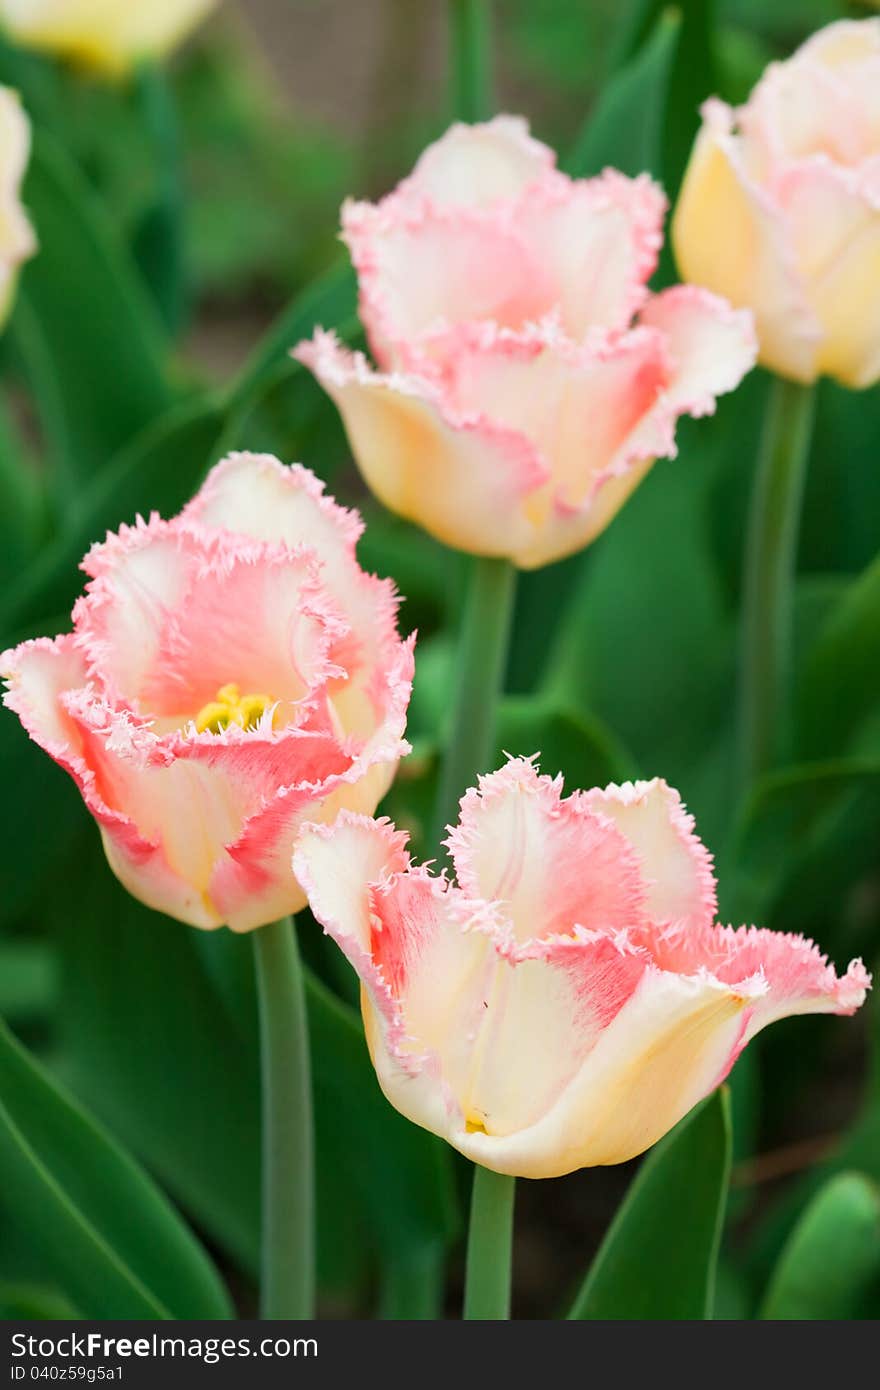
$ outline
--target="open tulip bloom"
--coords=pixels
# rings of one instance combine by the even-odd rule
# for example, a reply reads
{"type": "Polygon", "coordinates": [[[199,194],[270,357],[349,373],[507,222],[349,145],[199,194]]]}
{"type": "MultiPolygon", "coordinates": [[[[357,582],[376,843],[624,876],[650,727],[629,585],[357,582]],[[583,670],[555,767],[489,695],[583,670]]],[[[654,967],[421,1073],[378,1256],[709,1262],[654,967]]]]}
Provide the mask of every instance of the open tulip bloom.
{"type": "Polygon", "coordinates": [[[101,830],[111,866],[124,885],[146,904],[192,925],[248,930],[300,909],[306,898],[290,873],[290,854],[299,825],[346,807],[371,813],[390,783],[401,755],[413,666],[412,641],[402,642],[396,630],[397,597],[391,583],[363,573],[354,555],[361,520],[322,494],[322,484],[304,467],[287,468],[269,456],[236,454],[217,465],[182,514],[170,522],[152,516],[94,546],[82,564],[91,580],[73,612],[73,633],[26,642],[0,656],[0,670],[9,684],[5,699],[33,738],[72,775],[101,830]]]}
{"type": "Polygon", "coordinates": [[[703,122],[673,218],[673,242],[681,272],[755,312],[762,362],[783,376],[805,383],[827,373],[850,387],[865,387],[880,378],[880,18],[831,24],[810,38],[787,62],[770,64],[745,106],[735,109],[714,98],[703,107],[703,122]]]}
{"type": "Polygon", "coordinates": [[[57,53],[87,66],[115,75],[123,73],[142,60],[159,58],[170,52],[217,4],[219,0],[0,0],[0,23],[7,28],[14,39],[26,46],[57,53]]]}
{"type": "Polygon", "coordinates": [[[381,1086],[392,1105],[478,1163],[497,1172],[534,1178],[561,1175],[583,1166],[619,1163],[647,1149],[724,1079],[748,1041],[767,1024],[789,1015],[823,1012],[851,1014],[863,1003],[870,980],[860,960],[839,977],[811,941],[770,931],[716,926],[713,864],[676,792],[659,779],[561,796],[561,780],[539,775],[529,760],[513,760],[464,795],[459,823],[448,838],[457,883],[410,864],[405,837],[389,823],[343,812],[334,823],[304,829],[293,862],[316,916],[360,974],[367,1039],[381,1086]]]}
{"type": "Polygon", "coordinates": [[[756,360],[751,316],[691,284],[652,295],[646,287],[661,245],[665,197],[647,175],[632,179],[610,169],[590,180],[571,180],[556,169],[552,151],[529,136],[525,122],[505,115],[481,126],[455,125],[422,155],[412,175],[378,205],[349,202],[343,208],[343,232],[359,278],[361,315],[379,371],[324,331],[295,350],[332,396],[342,415],[355,458],[368,484],[385,504],[451,546],[480,555],[510,558],[521,569],[541,566],[582,548],[603,530],[659,456],[674,456],[677,417],[712,413],[717,395],[732,390],[756,360]]]}

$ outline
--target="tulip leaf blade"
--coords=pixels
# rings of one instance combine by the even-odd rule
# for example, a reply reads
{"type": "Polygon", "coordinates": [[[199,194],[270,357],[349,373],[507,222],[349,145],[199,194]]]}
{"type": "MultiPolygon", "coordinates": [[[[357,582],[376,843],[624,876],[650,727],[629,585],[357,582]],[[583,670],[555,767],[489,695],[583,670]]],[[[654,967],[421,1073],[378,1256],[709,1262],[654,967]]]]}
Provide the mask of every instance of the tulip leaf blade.
{"type": "Polygon", "coordinates": [[[681,14],[668,10],[659,18],[648,39],[613,77],[604,90],[595,109],[588,118],[564,166],[567,173],[575,177],[595,175],[608,165],[632,176],[647,171],[659,177],[662,173],[665,115],[682,27],[681,14]]]}
{"type": "Polygon", "coordinates": [[[861,1292],[880,1271],[880,1190],[866,1175],[848,1170],[832,1177],[812,1198],[784,1246],[771,1277],[758,1316],[763,1320],[847,1320],[854,1316],[861,1292]]]}
{"type": "Polygon", "coordinates": [[[47,1260],[63,1294],[91,1317],[228,1317],[231,1311],[227,1295],[208,1257],[159,1190],[128,1155],[51,1079],[0,1023],[0,1200],[7,1220],[26,1226],[28,1238],[47,1260]]]}
{"type": "MultiPolygon", "coordinates": [[[[828,869],[842,833],[850,853],[844,869],[851,877],[855,860],[873,863],[876,857],[872,836],[880,813],[880,754],[867,754],[792,765],[767,773],[753,788],[737,826],[732,848],[730,872],[720,874],[725,900],[734,905],[738,919],[763,920],[780,900],[783,889],[788,896],[800,873],[814,870],[829,875],[826,887],[834,897],[837,881],[828,869]],[[866,844],[857,845],[848,826],[847,808],[852,808],[864,831],[866,844]]],[[[790,905],[796,913],[802,910],[803,898],[792,896],[790,905]]],[[[804,930],[803,918],[797,930],[804,930]]]]}
{"type": "Polygon", "coordinates": [[[82,589],[81,557],[93,542],[103,539],[105,532],[156,510],[167,516],[187,502],[214,458],[214,449],[223,426],[223,414],[218,400],[210,394],[173,405],[123,447],[103,471],[92,477],[82,488],[59,533],[14,583],[9,584],[0,604],[0,621],[7,632],[14,626],[26,626],[71,606],[82,589]]]}
{"type": "Polygon", "coordinates": [[[230,410],[242,410],[275,380],[279,372],[288,364],[294,368],[289,355],[298,342],[320,327],[345,335],[342,330],[351,331],[357,307],[357,291],[354,273],[348,262],[339,262],[313,281],[283,309],[262,340],[256,347],[233,385],[230,396],[230,410]]]}
{"type": "MultiPolygon", "coordinates": [[[[57,913],[66,1066],[72,1086],[247,1275],[255,1273],[259,1262],[260,1204],[260,1107],[258,1029],[252,945],[249,936],[224,931],[200,933],[145,908],[126,893],[107,867],[95,829],[87,826],[88,840],[78,851],[77,905],[57,913]]],[[[315,1093],[319,1248],[321,1287],[347,1294],[386,1253],[404,1255],[449,1242],[456,1223],[447,1152],[441,1142],[402,1119],[380,1093],[357,1015],[307,972],[307,992],[315,1093]]],[[[318,930],[305,914],[297,927],[307,959],[318,930]]]]}
{"type": "Polygon", "coordinates": [[[848,585],[828,616],[807,656],[798,689],[798,740],[800,749],[806,757],[846,751],[861,723],[880,708],[880,566],[879,556],[848,585]]]}
{"type": "Polygon", "coordinates": [[[540,692],[534,695],[507,695],[499,703],[496,743],[496,762],[500,763],[505,755],[529,757],[538,753],[541,771],[552,776],[562,772],[568,789],[606,784],[611,781],[622,781],[637,775],[637,768],[631,755],[610,729],[587,710],[576,711],[552,693],[540,692]]]}
{"type": "Polygon", "coordinates": [[[39,251],[25,266],[20,284],[21,310],[14,310],[10,331],[18,343],[54,451],[60,479],[70,487],[101,471],[119,447],[165,410],[177,393],[168,370],[168,346],[136,270],[98,200],[71,159],[44,129],[36,130],[23,196],[39,241],[39,251]]]}
{"type": "Polygon", "coordinates": [[[732,1143],[729,1095],[723,1087],[689,1114],[647,1155],[610,1227],[571,1309],[570,1318],[591,1320],[703,1320],[711,1317],[716,1269],[729,1182],[732,1143]]]}

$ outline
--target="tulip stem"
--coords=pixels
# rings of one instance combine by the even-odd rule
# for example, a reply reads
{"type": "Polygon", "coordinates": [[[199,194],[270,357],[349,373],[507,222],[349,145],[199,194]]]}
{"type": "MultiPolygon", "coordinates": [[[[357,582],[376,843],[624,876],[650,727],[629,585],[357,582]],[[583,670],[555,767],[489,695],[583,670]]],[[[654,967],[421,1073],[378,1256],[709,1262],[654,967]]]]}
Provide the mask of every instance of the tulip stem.
{"type": "Polygon", "coordinates": [[[502,690],[506,667],[516,588],[516,569],[505,559],[475,557],[473,562],[457,654],[457,680],[448,740],[439,787],[434,843],[439,842],[447,824],[456,820],[459,799],[479,773],[491,770],[498,698],[502,690]]]}
{"type": "Polygon", "coordinates": [[[814,412],[815,394],[812,388],[777,377],[771,385],[752,497],[745,551],[742,638],[741,747],[743,791],[747,793],[754,781],[774,764],[779,752],[790,696],[793,591],[802,501],[814,412]]]}
{"type": "Polygon", "coordinates": [[[474,1169],[465,1277],[464,1318],[468,1320],[501,1320],[510,1318],[511,1283],[515,1178],[497,1173],[478,1165],[474,1169]]]}
{"type": "Polygon", "coordinates": [[[475,122],[487,119],[492,113],[491,17],[489,0],[450,0],[449,11],[453,110],[457,119],[467,122],[475,122]]]}
{"type": "Polygon", "coordinates": [[[309,1046],[304,977],[293,918],[288,917],[253,931],[260,1016],[263,1126],[261,1313],[262,1319],[308,1319],[314,1316],[314,1151],[309,1046]]]}

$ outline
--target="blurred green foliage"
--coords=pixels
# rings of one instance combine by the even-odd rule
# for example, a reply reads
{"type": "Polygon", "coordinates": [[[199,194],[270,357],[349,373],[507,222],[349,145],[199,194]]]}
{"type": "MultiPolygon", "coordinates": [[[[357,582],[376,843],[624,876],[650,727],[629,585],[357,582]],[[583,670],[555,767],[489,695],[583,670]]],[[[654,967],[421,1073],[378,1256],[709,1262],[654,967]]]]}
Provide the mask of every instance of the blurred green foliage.
{"type": "MultiPolygon", "coordinates": [[[[413,832],[417,853],[437,853],[425,840],[450,689],[461,575],[457,560],[364,495],[333,406],[287,350],[320,323],[358,340],[355,284],[336,247],[337,207],[346,192],[375,191],[400,175],[448,116],[442,85],[411,116],[348,132],[299,109],[234,17],[209,29],[154,90],[103,86],[0,43],[0,80],[21,88],[37,132],[26,192],[42,250],[24,271],[14,316],[0,348],[0,645],[66,627],[86,546],[139,511],[175,512],[224,450],[242,445],[304,460],[367,518],[362,563],[395,577],[405,599],[401,622],[420,631],[411,731],[415,746],[383,808],[413,832]],[[228,369],[192,350],[227,326],[234,341],[228,369]],[[183,270],[157,282],[156,262],[183,270]]],[[[681,427],[679,459],[659,463],[613,525],[585,554],[522,578],[498,752],[542,753],[542,768],[575,786],[658,773],[680,788],[720,866],[723,917],[814,934],[838,961],[880,951],[880,584],[878,578],[880,395],[821,387],[798,567],[795,757],[736,806],[733,773],[741,541],[766,381],[757,371],[714,417],[681,427]]],[[[220,1306],[215,1264],[231,1284],[239,1310],[251,1311],[258,1225],[258,1085],[252,972],[246,944],[224,933],[206,937],[148,913],[124,894],[106,868],[95,831],[67,777],[4,715],[0,743],[6,791],[0,849],[0,1010],[34,1056],[0,1034],[0,1306],[11,1316],[137,1315],[153,1307],[196,1317],[220,1306]],[[20,1219],[29,1213],[45,1236],[28,1243],[20,1219]],[[62,1261],[53,1230],[77,1237],[62,1261]]],[[[667,1316],[878,1316],[875,1185],[880,1179],[880,1067],[866,1087],[865,1028],[880,1052],[880,1010],[867,1025],[796,1019],[756,1043],[732,1075],[734,1181],[713,1304],[717,1226],[726,1201],[730,1137],[726,1101],[712,1099],[648,1158],[586,1284],[588,1315],[622,1316],[645,1291],[642,1236],[653,1231],[649,1274],[665,1290],[672,1241],[687,1298],[667,1316]],[[837,1260],[833,1302],[822,1268],[837,1260]],[[809,1145],[830,1139],[818,1163],[809,1145]],[[681,1236],[681,1204],[694,1222],[681,1236]]],[[[649,169],[674,198],[703,99],[713,90],[739,100],[768,61],[847,8],[833,0],[683,0],[683,4],[499,0],[496,15],[501,99],[526,111],[572,172],[649,169]]],[[[395,1279],[437,1248],[458,1249],[461,1165],[384,1104],[367,1059],[348,976],[305,918],[318,1114],[322,1294],[327,1311],[368,1313],[395,1279]]],[[[596,1251],[600,1231],[585,1229],[577,1266],[546,1270],[543,1315],[556,1311],[596,1251]]],[[[614,1194],[601,1172],[544,1185],[552,1202],[579,1185],[614,1194]]],[[[384,54],[408,98],[413,84],[384,54]]],[[[376,3],[377,24],[400,11],[376,3]]],[[[657,283],[675,277],[667,255],[657,283]]]]}

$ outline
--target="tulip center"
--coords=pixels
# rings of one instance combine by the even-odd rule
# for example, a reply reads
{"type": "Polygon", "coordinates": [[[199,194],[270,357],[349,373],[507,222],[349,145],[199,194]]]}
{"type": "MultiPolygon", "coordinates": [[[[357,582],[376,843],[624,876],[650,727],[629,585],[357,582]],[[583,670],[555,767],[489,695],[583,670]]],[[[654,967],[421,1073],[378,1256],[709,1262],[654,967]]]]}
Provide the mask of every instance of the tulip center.
{"type": "Polygon", "coordinates": [[[208,703],[200,710],[195,720],[196,730],[200,733],[207,731],[218,734],[233,724],[245,730],[255,729],[266,710],[273,703],[270,696],[258,693],[242,695],[237,684],[231,683],[225,685],[218,690],[215,700],[208,703]]]}

